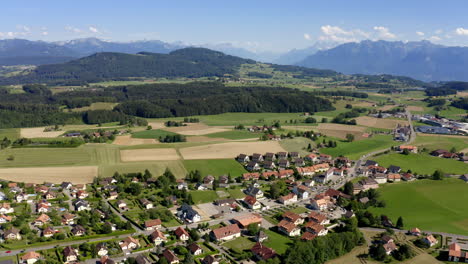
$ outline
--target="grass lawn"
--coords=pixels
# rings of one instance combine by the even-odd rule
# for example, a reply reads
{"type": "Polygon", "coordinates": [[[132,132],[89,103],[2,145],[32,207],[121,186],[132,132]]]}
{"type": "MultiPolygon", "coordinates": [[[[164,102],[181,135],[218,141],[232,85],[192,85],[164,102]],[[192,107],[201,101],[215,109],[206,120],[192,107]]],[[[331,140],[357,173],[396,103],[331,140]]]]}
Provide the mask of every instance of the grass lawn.
{"type": "Polygon", "coordinates": [[[282,235],[270,230],[265,230],[265,232],[268,236],[268,240],[264,243],[267,246],[272,248],[279,254],[284,254],[288,248],[292,243],[292,240],[286,236],[282,235]]]}
{"type": "Polygon", "coordinates": [[[83,148],[14,148],[16,149],[9,148],[0,152],[0,167],[23,167],[46,166],[56,166],[79,165],[87,165],[93,162],[93,153],[83,148]],[[15,160],[7,160],[9,156],[13,156],[15,160]]]}
{"type": "Polygon", "coordinates": [[[238,199],[246,197],[245,196],[245,195],[240,188],[232,189],[229,188],[225,190],[226,192],[230,194],[230,198],[238,199]]]}
{"type": "Polygon", "coordinates": [[[221,244],[224,246],[231,249],[235,249],[243,251],[244,250],[250,250],[254,245],[256,243],[247,238],[242,236],[240,237],[235,239],[224,243],[225,244],[221,244]]]}
{"type": "Polygon", "coordinates": [[[287,211],[289,211],[299,214],[306,213],[304,212],[309,212],[309,210],[304,207],[300,206],[293,209],[287,211]]]}
{"type": "Polygon", "coordinates": [[[99,166],[99,172],[102,177],[110,177],[117,171],[121,173],[144,172],[146,168],[151,172],[153,176],[159,176],[163,174],[166,168],[169,168],[174,175],[178,178],[183,178],[186,176],[187,172],[182,162],[180,161],[155,161],[151,162],[150,161],[146,162],[139,162],[108,164],[99,166]]]}
{"type": "Polygon", "coordinates": [[[20,129],[16,128],[10,128],[8,129],[0,129],[0,140],[2,140],[6,137],[11,140],[15,140],[19,138],[20,136],[20,129]]]}
{"type": "Polygon", "coordinates": [[[357,141],[349,142],[337,141],[337,148],[325,148],[320,150],[320,152],[331,155],[335,157],[342,155],[354,160],[357,159],[363,155],[372,151],[381,149],[388,148],[394,145],[398,145],[398,143],[394,141],[391,136],[387,135],[376,135],[371,138],[357,141]]]}
{"type": "Polygon", "coordinates": [[[212,202],[220,198],[218,196],[216,193],[216,191],[210,190],[201,191],[195,190],[197,191],[191,191],[188,193],[192,195],[193,202],[196,204],[207,203],[212,202]]]}
{"type": "Polygon", "coordinates": [[[405,155],[397,153],[392,153],[373,158],[381,165],[387,167],[391,165],[399,166],[405,171],[409,169],[414,173],[421,174],[432,174],[435,170],[439,169],[446,173],[460,174],[464,174],[468,172],[468,164],[456,160],[440,158],[431,156],[427,154],[415,154],[405,155]]]}
{"type": "Polygon", "coordinates": [[[164,137],[168,135],[176,135],[176,133],[171,132],[160,129],[155,129],[157,130],[146,130],[133,133],[132,136],[134,138],[153,139],[159,139],[159,137],[164,137]]]}
{"type": "Polygon", "coordinates": [[[93,110],[112,110],[118,103],[100,102],[95,102],[97,103],[92,103],[91,105],[86,107],[76,108],[72,109],[72,112],[79,112],[93,110]]]}
{"type": "Polygon", "coordinates": [[[286,125],[284,121],[297,120],[302,120],[306,118],[301,115],[304,113],[223,113],[225,114],[213,115],[196,116],[202,122],[208,125],[217,126],[225,126],[242,124],[246,126],[268,124],[272,124],[276,121],[280,121],[281,125],[286,125]]]}
{"type": "Polygon", "coordinates": [[[439,135],[429,135],[431,136],[422,135],[419,133],[416,139],[414,144],[421,147],[424,147],[430,150],[443,149],[449,150],[454,147],[459,151],[464,149],[468,147],[468,137],[463,137],[465,138],[455,136],[439,135]]]}
{"type": "Polygon", "coordinates": [[[291,152],[298,152],[302,155],[306,155],[310,153],[306,150],[308,146],[308,144],[310,144],[315,147],[315,143],[311,140],[307,138],[301,137],[296,137],[292,139],[284,139],[278,142],[280,143],[280,144],[286,151],[291,152]]]}
{"type": "Polygon", "coordinates": [[[253,133],[249,131],[245,130],[233,130],[229,131],[226,131],[209,134],[205,135],[208,137],[215,138],[224,138],[233,140],[244,139],[256,138],[257,139],[263,134],[259,133],[253,133]]]}
{"type": "Polygon", "coordinates": [[[386,208],[373,208],[370,210],[378,215],[383,214],[387,215],[395,222],[400,215],[404,218],[405,229],[416,227],[422,230],[444,232],[464,235],[468,235],[468,212],[465,207],[468,202],[468,185],[457,179],[445,179],[441,181],[425,180],[420,180],[412,182],[403,182],[390,184],[386,184],[378,190],[382,199],[386,201],[386,208]]]}
{"type": "Polygon", "coordinates": [[[191,171],[198,170],[200,171],[203,177],[208,175],[219,176],[230,173],[233,178],[241,175],[246,172],[246,171],[242,165],[233,159],[215,159],[213,160],[184,160],[183,163],[187,171],[191,171]]]}

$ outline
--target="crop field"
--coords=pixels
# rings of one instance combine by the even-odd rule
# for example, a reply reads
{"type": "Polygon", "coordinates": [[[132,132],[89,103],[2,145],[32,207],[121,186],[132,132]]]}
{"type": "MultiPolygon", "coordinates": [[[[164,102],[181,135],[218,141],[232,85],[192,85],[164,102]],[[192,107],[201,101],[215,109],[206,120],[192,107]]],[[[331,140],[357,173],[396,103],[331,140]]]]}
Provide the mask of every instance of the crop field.
{"type": "Polygon", "coordinates": [[[247,154],[257,153],[276,152],[284,151],[283,147],[276,141],[267,141],[245,142],[240,142],[232,142],[199,146],[182,148],[179,150],[182,156],[185,160],[202,159],[227,159],[234,158],[238,155],[242,153],[247,154]]]}
{"type": "Polygon", "coordinates": [[[177,153],[175,149],[169,148],[160,148],[157,149],[123,150],[120,151],[121,160],[124,162],[147,161],[156,161],[173,160],[177,160],[181,158],[177,153]]]}
{"type": "Polygon", "coordinates": [[[86,165],[93,163],[93,153],[83,148],[21,148],[13,149],[9,148],[0,152],[0,167],[14,167],[59,166],[86,165]]]}
{"type": "Polygon", "coordinates": [[[342,139],[346,139],[346,134],[350,134],[354,135],[356,141],[364,138],[362,136],[366,130],[366,128],[365,127],[350,125],[337,124],[327,123],[320,123],[318,126],[318,131],[328,136],[334,137],[342,139]]]}
{"type": "Polygon", "coordinates": [[[134,138],[147,139],[158,139],[159,137],[163,137],[167,136],[176,135],[176,133],[171,132],[160,129],[155,129],[157,130],[149,130],[139,131],[132,134],[133,139],[134,138]]]}
{"type": "Polygon", "coordinates": [[[414,144],[421,147],[424,147],[430,150],[440,149],[444,149],[449,150],[453,147],[458,151],[460,151],[467,147],[468,147],[468,137],[464,136],[437,135],[433,134],[426,134],[418,133],[414,144]]]}
{"type": "Polygon", "coordinates": [[[113,142],[113,144],[118,145],[125,146],[129,146],[147,144],[157,144],[160,142],[156,140],[151,138],[133,138],[132,135],[124,135],[122,136],[117,136],[113,142]]]}
{"type": "Polygon", "coordinates": [[[226,174],[231,174],[232,178],[239,176],[246,171],[243,166],[232,158],[233,159],[227,159],[205,160],[184,160],[183,163],[187,171],[191,171],[198,170],[200,171],[202,176],[211,175],[216,176],[214,177],[220,176],[226,174]]]}
{"type": "Polygon", "coordinates": [[[33,128],[21,128],[20,131],[20,136],[23,138],[54,138],[59,136],[61,135],[66,131],[54,131],[44,132],[45,127],[37,127],[33,128]]]}
{"type": "Polygon", "coordinates": [[[308,145],[311,144],[312,148],[316,144],[311,140],[307,138],[301,137],[295,137],[297,138],[289,139],[284,139],[280,141],[280,144],[286,151],[291,152],[298,152],[302,155],[310,154],[307,150],[308,145]]]}
{"type": "Polygon", "coordinates": [[[435,170],[440,169],[445,173],[458,174],[464,174],[468,172],[468,164],[455,160],[436,157],[431,156],[427,154],[413,154],[405,155],[397,153],[393,153],[375,157],[377,158],[373,159],[383,166],[398,165],[405,171],[410,169],[413,173],[431,175],[435,170]]]}
{"type": "Polygon", "coordinates": [[[70,181],[77,184],[83,184],[92,182],[94,178],[98,176],[98,166],[74,166],[72,167],[42,167],[20,168],[0,168],[0,178],[6,180],[41,184],[45,182],[60,183],[64,181],[70,181]]]}
{"type": "Polygon", "coordinates": [[[378,190],[382,199],[386,201],[386,208],[372,208],[373,213],[388,215],[394,222],[400,216],[404,218],[405,229],[416,227],[422,230],[452,233],[464,235],[468,235],[468,212],[465,207],[468,202],[468,185],[456,179],[445,179],[441,181],[425,180],[420,180],[412,182],[403,182],[390,184],[386,184],[378,190]]]}
{"type": "Polygon", "coordinates": [[[227,131],[229,130],[225,128],[215,127],[211,127],[201,123],[190,123],[186,125],[188,126],[174,127],[168,127],[163,130],[168,131],[184,135],[191,135],[195,136],[204,135],[221,132],[227,131]]]}
{"type": "Polygon", "coordinates": [[[249,139],[253,138],[257,139],[263,134],[259,133],[256,133],[250,132],[246,130],[228,130],[230,131],[226,131],[209,134],[205,135],[208,137],[217,138],[222,138],[234,140],[243,139],[249,139]]]}
{"type": "Polygon", "coordinates": [[[376,150],[387,148],[397,144],[397,142],[393,141],[392,137],[387,135],[376,135],[370,138],[357,141],[350,142],[346,142],[338,141],[336,148],[325,148],[320,150],[320,152],[331,155],[335,157],[342,155],[347,157],[351,159],[357,159],[363,155],[369,152],[376,150]]]}
{"type": "Polygon", "coordinates": [[[186,138],[186,142],[191,142],[189,143],[198,142],[209,142],[213,143],[214,142],[218,142],[229,141],[229,140],[225,138],[209,137],[208,135],[206,136],[189,136],[186,138]]]}
{"type": "Polygon", "coordinates": [[[19,138],[20,134],[20,129],[16,128],[11,128],[7,129],[0,129],[0,140],[2,140],[6,137],[11,140],[15,140],[15,139],[19,138]]]}
{"type": "Polygon", "coordinates": [[[158,176],[163,174],[166,168],[170,169],[173,174],[178,178],[183,178],[186,176],[187,172],[184,166],[181,161],[174,161],[163,161],[141,162],[131,162],[125,163],[107,164],[103,164],[99,166],[99,174],[103,177],[111,177],[115,172],[124,173],[144,172],[147,168],[154,176],[158,176]]]}
{"type": "Polygon", "coordinates": [[[95,102],[97,103],[92,103],[91,105],[86,107],[76,108],[72,109],[73,112],[80,112],[94,110],[113,110],[113,109],[117,104],[117,103],[99,102],[95,102]]]}
{"type": "Polygon", "coordinates": [[[357,118],[356,117],[357,124],[363,126],[379,128],[387,129],[391,129],[395,128],[398,124],[403,125],[408,125],[408,121],[404,120],[400,120],[385,118],[378,118],[366,116],[362,116],[357,118]]]}

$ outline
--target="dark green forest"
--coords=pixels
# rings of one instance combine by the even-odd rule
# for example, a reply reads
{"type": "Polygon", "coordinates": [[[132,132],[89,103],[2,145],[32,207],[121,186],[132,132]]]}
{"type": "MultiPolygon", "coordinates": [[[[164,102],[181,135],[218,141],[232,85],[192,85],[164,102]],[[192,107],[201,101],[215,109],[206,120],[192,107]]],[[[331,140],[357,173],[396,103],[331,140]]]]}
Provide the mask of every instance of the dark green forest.
{"type": "Polygon", "coordinates": [[[59,125],[84,122],[90,124],[96,124],[110,122],[119,122],[123,124],[133,124],[144,125],[144,121],[138,118],[178,117],[185,116],[216,114],[231,112],[311,112],[335,110],[330,101],[316,96],[312,93],[293,89],[277,87],[227,87],[218,82],[194,82],[186,84],[152,84],[132,86],[122,86],[65,92],[54,94],[44,85],[25,85],[23,89],[25,93],[13,94],[0,90],[0,128],[41,126],[58,124],[59,125]],[[115,102],[119,103],[112,111],[106,110],[88,111],[79,113],[66,110],[71,108],[88,106],[94,102],[115,102]]]}

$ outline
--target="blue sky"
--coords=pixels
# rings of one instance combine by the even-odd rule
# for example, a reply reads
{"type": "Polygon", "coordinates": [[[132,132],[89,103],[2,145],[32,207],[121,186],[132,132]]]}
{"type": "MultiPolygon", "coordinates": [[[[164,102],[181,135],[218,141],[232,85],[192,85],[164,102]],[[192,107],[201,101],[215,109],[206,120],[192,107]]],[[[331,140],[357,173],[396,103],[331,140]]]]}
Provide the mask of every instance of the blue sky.
{"type": "Polygon", "coordinates": [[[170,42],[179,41],[194,44],[219,43],[233,43],[233,45],[259,51],[282,51],[310,46],[317,41],[347,42],[365,39],[405,40],[416,40],[427,39],[439,44],[468,46],[468,1],[460,0],[441,1],[399,0],[337,0],[315,1],[238,0],[232,1],[174,0],[170,1],[140,0],[81,0],[77,1],[55,0],[18,0],[2,2],[0,10],[0,38],[15,38],[38,39],[50,41],[94,37],[116,41],[127,41],[147,39],[157,39],[170,42]]]}

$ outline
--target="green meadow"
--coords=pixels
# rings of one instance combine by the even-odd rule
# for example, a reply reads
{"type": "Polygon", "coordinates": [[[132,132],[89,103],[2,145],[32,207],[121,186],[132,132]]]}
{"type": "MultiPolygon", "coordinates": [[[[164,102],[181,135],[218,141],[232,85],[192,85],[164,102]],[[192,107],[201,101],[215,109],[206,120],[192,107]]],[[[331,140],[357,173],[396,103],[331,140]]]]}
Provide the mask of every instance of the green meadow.
{"type": "Polygon", "coordinates": [[[448,159],[436,157],[431,156],[427,154],[413,154],[405,155],[397,153],[391,153],[374,158],[379,164],[379,165],[387,167],[391,165],[395,165],[399,166],[404,170],[410,170],[414,173],[431,175],[436,170],[441,170],[445,173],[458,174],[464,174],[468,172],[468,164],[452,159],[448,159]]]}
{"type": "Polygon", "coordinates": [[[202,176],[211,175],[216,177],[220,176],[224,174],[230,174],[234,178],[246,172],[247,172],[242,165],[233,159],[215,159],[213,160],[184,160],[182,161],[187,171],[198,170],[200,171],[202,176]]]}
{"type": "Polygon", "coordinates": [[[424,231],[434,231],[451,233],[464,235],[468,235],[468,211],[466,206],[468,202],[468,185],[460,180],[456,179],[445,179],[441,181],[425,180],[387,184],[378,189],[382,199],[386,201],[386,208],[373,208],[370,210],[378,215],[383,214],[388,215],[395,223],[399,216],[403,216],[405,229],[416,227],[424,231]]]}
{"type": "Polygon", "coordinates": [[[337,148],[326,148],[319,150],[323,153],[331,155],[335,157],[342,155],[347,157],[351,159],[357,159],[363,155],[372,151],[388,148],[394,145],[397,145],[397,142],[393,141],[392,137],[388,135],[376,135],[372,137],[367,139],[365,139],[351,142],[337,141],[337,148]]]}

